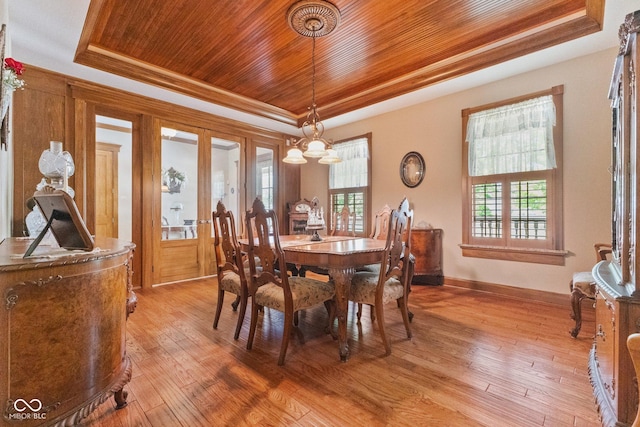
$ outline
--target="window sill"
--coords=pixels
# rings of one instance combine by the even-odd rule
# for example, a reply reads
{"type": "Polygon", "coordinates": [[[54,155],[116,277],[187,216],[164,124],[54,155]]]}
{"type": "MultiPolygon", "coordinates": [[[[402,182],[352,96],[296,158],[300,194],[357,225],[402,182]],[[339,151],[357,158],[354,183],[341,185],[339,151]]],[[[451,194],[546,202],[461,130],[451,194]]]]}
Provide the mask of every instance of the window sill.
{"type": "Polygon", "coordinates": [[[561,250],[516,248],[493,246],[474,245],[464,244],[460,244],[463,257],[470,257],[514,261],[543,264],[556,265],[564,265],[566,257],[569,251],[561,250]]]}

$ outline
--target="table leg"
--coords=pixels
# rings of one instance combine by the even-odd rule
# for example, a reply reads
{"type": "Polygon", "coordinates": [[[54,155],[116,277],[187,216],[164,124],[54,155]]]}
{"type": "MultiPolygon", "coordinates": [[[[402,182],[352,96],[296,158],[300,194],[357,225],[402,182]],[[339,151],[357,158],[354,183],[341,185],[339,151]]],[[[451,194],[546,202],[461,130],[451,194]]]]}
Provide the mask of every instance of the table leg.
{"type": "Polygon", "coordinates": [[[339,352],[341,361],[346,362],[349,356],[349,349],[347,339],[348,296],[352,278],[355,273],[355,268],[350,268],[338,269],[330,268],[329,272],[335,284],[336,297],[336,315],[338,319],[338,332],[339,352]]]}

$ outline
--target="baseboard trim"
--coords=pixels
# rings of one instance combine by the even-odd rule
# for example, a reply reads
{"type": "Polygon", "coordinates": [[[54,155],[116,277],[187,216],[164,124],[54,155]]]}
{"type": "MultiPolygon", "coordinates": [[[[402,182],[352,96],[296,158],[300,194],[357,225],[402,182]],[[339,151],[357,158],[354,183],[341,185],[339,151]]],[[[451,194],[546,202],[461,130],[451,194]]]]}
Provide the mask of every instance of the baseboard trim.
{"type": "Polygon", "coordinates": [[[454,278],[445,276],[444,281],[444,285],[457,287],[493,293],[503,296],[523,299],[529,301],[534,301],[547,303],[570,307],[570,295],[538,290],[521,288],[510,286],[491,283],[472,280],[454,278]]]}

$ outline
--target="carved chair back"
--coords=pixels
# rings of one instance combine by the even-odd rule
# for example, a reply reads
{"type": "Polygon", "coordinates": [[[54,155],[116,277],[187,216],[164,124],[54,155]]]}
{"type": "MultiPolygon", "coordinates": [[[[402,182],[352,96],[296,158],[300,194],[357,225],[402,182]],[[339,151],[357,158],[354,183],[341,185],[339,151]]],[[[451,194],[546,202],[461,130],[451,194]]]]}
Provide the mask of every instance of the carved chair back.
{"type": "Polygon", "coordinates": [[[212,213],[214,230],[214,244],[218,279],[221,280],[226,272],[231,271],[237,274],[244,279],[244,272],[242,266],[242,253],[237,238],[234,217],[232,211],[227,211],[223,203],[219,201],[216,206],[216,210],[212,213]]]}
{"type": "Polygon", "coordinates": [[[345,205],[340,212],[333,212],[333,218],[332,222],[333,228],[330,234],[333,236],[355,236],[355,222],[356,218],[355,213],[351,213],[349,208],[345,205]]]}
{"type": "Polygon", "coordinates": [[[274,283],[283,289],[285,293],[285,299],[292,297],[285,268],[281,270],[280,266],[285,266],[284,252],[280,246],[277,214],[272,210],[266,210],[262,201],[256,197],[251,210],[247,214],[245,218],[248,235],[248,256],[250,273],[249,288],[250,295],[254,295],[258,288],[268,283],[274,283]]]}
{"type": "Polygon", "coordinates": [[[386,239],[388,232],[390,219],[392,210],[389,205],[385,205],[381,210],[376,213],[372,232],[370,236],[372,238],[381,240],[386,239]]]}

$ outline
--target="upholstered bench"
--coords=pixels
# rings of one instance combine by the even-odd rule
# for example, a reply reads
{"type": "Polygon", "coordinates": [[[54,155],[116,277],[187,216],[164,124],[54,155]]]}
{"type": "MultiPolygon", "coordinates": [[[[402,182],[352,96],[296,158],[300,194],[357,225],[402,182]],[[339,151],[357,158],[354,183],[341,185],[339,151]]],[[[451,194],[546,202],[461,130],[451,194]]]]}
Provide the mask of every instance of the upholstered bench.
{"type": "Polygon", "coordinates": [[[579,272],[573,274],[573,277],[570,283],[572,312],[570,317],[576,321],[575,327],[569,332],[573,338],[576,338],[581,328],[582,323],[581,310],[581,303],[584,298],[587,298],[595,300],[596,292],[596,286],[595,281],[591,272],[579,272]]]}

